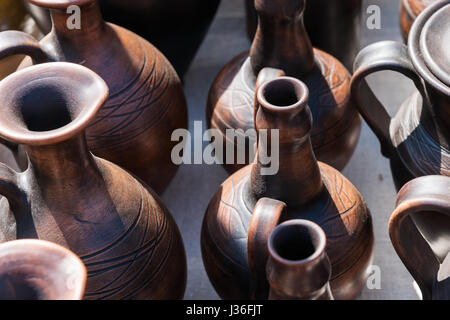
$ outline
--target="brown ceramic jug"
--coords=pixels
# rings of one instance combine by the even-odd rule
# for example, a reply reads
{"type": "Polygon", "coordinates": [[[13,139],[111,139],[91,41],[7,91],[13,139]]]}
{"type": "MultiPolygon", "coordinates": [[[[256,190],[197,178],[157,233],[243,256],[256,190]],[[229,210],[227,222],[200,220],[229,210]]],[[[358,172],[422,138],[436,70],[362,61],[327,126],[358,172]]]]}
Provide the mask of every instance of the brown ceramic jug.
{"type": "Polygon", "coordinates": [[[10,241],[6,243],[0,244],[0,300],[81,300],[83,296],[85,287],[87,273],[84,265],[80,259],[73,253],[69,250],[59,245],[47,241],[26,239],[28,240],[20,240],[10,241]]]}
{"type": "MultiPolygon", "coordinates": [[[[362,0],[306,0],[306,8],[304,16],[306,29],[314,46],[338,58],[347,68],[352,69],[353,61],[358,52],[359,47],[362,0]]],[[[247,27],[248,37],[252,40],[256,32],[258,22],[257,13],[254,6],[254,0],[244,0],[246,9],[247,27]]]]}
{"type": "Polygon", "coordinates": [[[424,299],[431,299],[450,300],[450,177],[438,176],[427,176],[414,179],[405,185],[401,190],[397,198],[396,208],[389,222],[389,232],[393,246],[404,264],[419,286],[424,299]]]}
{"type": "Polygon", "coordinates": [[[252,228],[249,232],[248,252],[250,269],[251,269],[253,284],[252,288],[257,289],[254,293],[255,298],[267,298],[271,300],[333,300],[329,282],[331,275],[331,264],[325,251],[326,245],[326,236],[322,229],[316,224],[310,221],[298,219],[288,221],[276,226],[280,211],[285,213],[285,204],[277,200],[261,198],[256,205],[252,217],[251,224],[252,228]]]}
{"type": "MultiPolygon", "coordinates": [[[[124,27],[147,39],[165,55],[172,64],[180,77],[183,78],[189,67],[206,34],[218,8],[220,0],[131,0],[127,1],[119,0],[99,0],[103,15],[106,20],[124,27]]],[[[51,29],[51,21],[47,10],[29,5],[28,10],[44,29],[48,33],[51,29]]]]}
{"type": "MultiPolygon", "coordinates": [[[[262,84],[256,92],[257,102],[255,106],[256,114],[255,126],[258,133],[265,129],[268,137],[266,142],[259,141],[255,162],[232,175],[223,183],[210,202],[204,217],[201,238],[203,259],[207,273],[215,289],[223,299],[247,299],[252,296],[251,271],[252,259],[249,255],[253,250],[248,246],[254,232],[261,229],[253,225],[259,221],[253,218],[256,203],[262,198],[269,198],[287,203],[287,212],[284,219],[280,209],[266,208],[260,205],[258,209],[270,212],[272,226],[286,219],[305,219],[317,223],[324,231],[328,240],[326,252],[332,264],[331,287],[335,299],[349,299],[357,297],[366,281],[373,254],[373,233],[370,213],[360,193],[346,178],[335,169],[316,160],[312,147],[310,136],[312,129],[312,113],[307,105],[308,97],[308,90],[305,84],[298,80],[290,77],[281,77],[262,84]],[[273,150],[274,144],[279,146],[278,171],[270,175],[263,171],[269,167],[266,161],[261,161],[268,150],[273,150]],[[271,137],[276,137],[278,131],[279,140],[271,137]]],[[[264,78],[265,68],[260,76],[264,78]]]]}
{"type": "Polygon", "coordinates": [[[411,30],[408,47],[400,43],[389,41],[372,44],[362,50],[355,61],[355,72],[351,84],[352,95],[360,112],[380,141],[383,155],[391,159],[391,167],[395,183],[398,189],[409,180],[416,177],[426,175],[450,175],[450,59],[448,53],[448,40],[444,37],[450,33],[450,1],[446,0],[432,5],[417,18],[411,30]],[[369,75],[380,70],[391,70],[399,72],[411,79],[414,83],[417,89],[402,105],[395,116],[391,117],[368,86],[365,78],[369,75]]]}
{"type": "Polygon", "coordinates": [[[9,76],[0,83],[0,136],[14,143],[23,145],[28,156],[28,169],[23,172],[17,172],[0,163],[0,194],[4,196],[0,202],[0,242],[26,238],[37,238],[57,243],[70,249],[82,259],[88,271],[85,299],[174,299],[183,297],[186,278],[186,262],[183,244],[177,227],[169,212],[156,194],[126,171],[111,162],[95,157],[89,152],[84,131],[108,98],[108,88],[100,77],[85,67],[70,63],[56,62],[28,67],[9,76]]]}
{"type": "MultiPolygon", "coordinates": [[[[0,3],[0,31],[13,30],[20,30],[40,38],[41,35],[35,23],[27,14],[25,8],[20,1],[14,0],[2,0],[0,3]]],[[[0,61],[0,80],[16,70],[23,58],[23,56],[17,55],[15,56],[11,56],[0,61]]]]}
{"type": "MultiPolygon", "coordinates": [[[[224,146],[231,144],[235,154],[246,154],[245,164],[236,159],[233,163],[228,162],[225,167],[231,173],[253,161],[249,154],[257,137],[245,135],[245,150],[234,140],[226,138],[227,129],[241,129],[245,132],[254,128],[253,119],[253,111],[255,84],[259,71],[265,67],[280,68],[288,75],[299,79],[306,83],[311,92],[309,103],[314,119],[314,126],[311,133],[313,147],[318,159],[340,170],[348,163],[358,142],[361,126],[361,120],[350,99],[350,75],[341,63],[325,52],[313,49],[303,24],[304,0],[256,0],[255,4],[259,17],[259,27],[251,48],[250,53],[245,52],[237,56],[222,69],[211,87],[207,103],[207,118],[209,127],[219,130],[223,134],[224,146]]],[[[227,148],[224,149],[225,158],[233,156],[227,155],[227,148]]]]}
{"type": "MultiPolygon", "coordinates": [[[[131,32],[118,26],[103,22],[97,0],[68,0],[64,1],[30,0],[30,3],[51,9],[53,30],[39,43],[27,35],[16,32],[8,32],[0,33],[0,58],[15,53],[29,54],[34,63],[46,61],[64,61],[82,64],[99,74],[109,86],[111,93],[109,98],[87,130],[87,138],[90,150],[96,155],[113,162],[135,174],[158,192],[162,192],[176,173],[177,167],[171,160],[171,149],[176,143],[171,141],[171,135],[174,130],[187,127],[187,115],[186,102],[179,78],[167,59],[155,48],[145,40],[131,32]],[[65,10],[71,5],[79,5],[81,10],[81,29],[68,29],[67,23],[69,15],[65,10]]],[[[30,66],[32,61],[28,58],[21,67],[30,66]]]]}
{"type": "Polygon", "coordinates": [[[419,14],[428,6],[437,1],[438,0],[401,0],[400,13],[400,25],[403,37],[406,43],[408,39],[409,33],[413,23],[419,14]]]}

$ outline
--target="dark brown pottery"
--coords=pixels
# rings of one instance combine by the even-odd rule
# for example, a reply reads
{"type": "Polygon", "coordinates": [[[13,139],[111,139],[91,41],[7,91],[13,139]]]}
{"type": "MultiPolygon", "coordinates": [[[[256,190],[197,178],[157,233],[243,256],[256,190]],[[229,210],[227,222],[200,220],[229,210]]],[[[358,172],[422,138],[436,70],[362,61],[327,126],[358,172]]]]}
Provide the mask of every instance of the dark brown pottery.
{"type": "MultiPolygon", "coordinates": [[[[247,299],[255,296],[255,292],[265,292],[252,286],[252,275],[256,275],[260,280],[262,272],[251,272],[255,265],[260,266],[250,254],[255,251],[250,244],[255,234],[262,232],[258,239],[264,239],[268,232],[260,231],[260,219],[254,218],[256,203],[262,198],[269,198],[287,203],[287,213],[283,215],[281,206],[275,208],[269,201],[266,208],[260,204],[257,208],[268,214],[269,221],[261,221],[267,226],[272,227],[285,220],[304,219],[317,223],[324,231],[328,240],[326,252],[331,262],[332,272],[330,283],[333,295],[337,299],[351,299],[357,297],[366,281],[373,254],[373,233],[370,213],[360,193],[346,178],[335,169],[316,160],[311,144],[312,114],[307,104],[308,98],[308,90],[305,84],[298,80],[290,77],[281,77],[263,84],[257,89],[256,117],[255,126],[258,132],[268,130],[268,143],[259,143],[255,162],[232,175],[223,183],[210,202],[204,217],[201,238],[203,259],[207,273],[215,289],[223,299],[247,299]],[[274,175],[263,175],[263,169],[267,167],[261,160],[261,156],[267,153],[279,141],[279,169],[274,175]],[[271,141],[272,130],[279,130],[279,140],[271,141]]],[[[255,242],[261,247],[261,242],[255,242]]]]}
{"type": "Polygon", "coordinates": [[[0,83],[0,136],[14,143],[23,145],[28,156],[28,170],[19,173],[0,163],[0,192],[4,197],[0,203],[0,242],[26,238],[37,238],[54,242],[70,249],[82,259],[88,271],[85,299],[175,299],[183,297],[186,279],[186,262],[184,248],[178,229],[169,212],[156,194],[126,171],[111,162],[95,157],[89,152],[84,131],[108,97],[107,85],[97,74],[75,63],[55,62],[28,67],[9,76],[0,83]]]}
{"type": "Polygon", "coordinates": [[[86,269],[82,261],[71,251],[59,245],[47,241],[26,239],[28,240],[15,240],[0,244],[0,300],[81,300],[83,296],[84,292],[87,274],[86,269]]]}
{"type": "Polygon", "coordinates": [[[401,0],[400,13],[400,25],[403,38],[405,42],[407,42],[410,30],[415,20],[420,13],[428,6],[437,1],[438,0],[401,0]]]}
{"type": "MultiPolygon", "coordinates": [[[[359,49],[361,22],[361,18],[362,0],[307,0],[305,14],[304,16],[306,29],[314,46],[338,58],[347,68],[352,69],[353,61],[359,49]]],[[[245,0],[247,23],[247,30],[249,39],[253,40],[257,27],[257,13],[254,6],[254,0],[245,0]]]]}
{"type": "Polygon", "coordinates": [[[284,222],[273,229],[271,214],[275,213],[281,204],[284,208],[285,204],[278,201],[262,197],[257,203],[252,216],[251,229],[249,233],[249,258],[257,256],[266,258],[268,266],[261,260],[261,267],[254,269],[251,258],[249,259],[251,271],[258,273],[260,269],[266,269],[267,280],[263,278],[254,280],[264,282],[256,287],[260,289],[268,286],[263,283],[267,282],[270,287],[268,298],[272,300],[333,300],[329,283],[331,275],[331,264],[325,251],[326,245],[326,236],[322,229],[316,224],[310,221],[297,219],[284,222]],[[254,241],[263,244],[267,244],[267,249],[255,244],[254,241]],[[256,223],[252,221],[256,219],[260,221],[256,223]]]}
{"type": "MultiPolygon", "coordinates": [[[[187,127],[187,111],[185,98],[179,78],[167,59],[145,40],[131,32],[118,26],[103,22],[97,0],[30,0],[30,3],[51,9],[54,29],[39,43],[25,34],[14,32],[0,33],[0,58],[15,53],[29,54],[35,63],[46,61],[64,61],[82,64],[99,74],[109,86],[111,93],[109,98],[87,130],[87,138],[90,149],[98,156],[113,162],[137,175],[159,193],[163,191],[175,174],[178,167],[171,161],[171,150],[177,143],[171,141],[172,132],[177,129],[187,127]],[[81,29],[68,30],[67,23],[68,15],[65,10],[71,5],[79,5],[81,9],[81,29]]],[[[28,58],[21,66],[25,67],[31,65],[32,61],[28,58]]]]}
{"type": "Polygon", "coordinates": [[[360,112],[380,141],[383,155],[391,160],[391,167],[395,183],[398,189],[408,181],[418,176],[431,175],[443,175],[450,176],[450,62],[448,54],[450,39],[446,39],[450,33],[450,1],[445,0],[430,6],[417,18],[411,30],[408,47],[400,43],[389,41],[376,43],[368,46],[360,52],[355,62],[355,71],[352,81],[352,95],[360,112]],[[399,72],[411,79],[414,83],[417,89],[402,105],[395,116],[391,117],[368,86],[365,79],[368,75],[383,70],[391,70],[399,72]]]}
{"type": "MultiPolygon", "coordinates": [[[[218,8],[221,0],[131,0],[127,1],[119,0],[100,0],[101,9],[105,20],[124,27],[140,35],[149,41],[165,55],[172,64],[180,77],[183,78],[196,54],[206,34],[218,8]]],[[[29,5],[29,11],[40,25],[44,26],[47,34],[51,29],[50,17],[47,11],[29,5]]]]}
{"type": "MultiPolygon", "coordinates": [[[[2,0],[0,3],[0,31],[13,30],[20,30],[39,37],[40,33],[33,20],[28,15],[24,7],[20,1],[14,0],[2,0]]],[[[6,58],[0,61],[0,80],[15,71],[23,59],[22,55],[17,55],[6,58]]]]}
{"type": "MultiPolygon", "coordinates": [[[[227,129],[241,129],[245,132],[254,128],[253,119],[253,110],[255,86],[258,72],[265,67],[279,68],[288,75],[299,79],[306,83],[311,92],[309,104],[313,114],[314,124],[311,135],[314,150],[318,159],[340,170],[348,163],[358,142],[361,126],[361,120],[350,99],[350,74],[340,62],[325,52],[313,49],[303,24],[304,0],[256,0],[255,4],[260,18],[258,30],[249,53],[245,52],[237,56],[222,69],[211,87],[207,103],[207,119],[209,128],[219,129],[224,137],[224,147],[227,141],[225,137],[227,129]]],[[[235,156],[240,152],[247,154],[244,165],[235,160],[233,164],[229,163],[224,167],[231,173],[252,162],[248,155],[255,137],[248,135],[245,138],[245,150],[238,150],[239,146],[235,141],[228,141],[235,149],[235,156]]],[[[227,157],[226,148],[223,154],[227,157]]]]}
{"type": "Polygon", "coordinates": [[[405,185],[398,194],[396,208],[389,222],[389,232],[393,246],[406,267],[420,287],[424,299],[450,300],[450,177],[438,176],[427,176],[414,179],[405,185]]]}

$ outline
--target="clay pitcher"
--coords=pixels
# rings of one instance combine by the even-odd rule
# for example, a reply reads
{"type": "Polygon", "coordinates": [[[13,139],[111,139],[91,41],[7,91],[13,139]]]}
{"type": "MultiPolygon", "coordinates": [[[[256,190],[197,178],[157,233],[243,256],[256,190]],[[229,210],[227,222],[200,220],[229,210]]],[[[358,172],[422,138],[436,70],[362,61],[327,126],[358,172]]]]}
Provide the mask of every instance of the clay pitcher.
{"type": "MultiPolygon", "coordinates": [[[[254,259],[249,255],[252,251],[250,243],[255,230],[262,230],[252,225],[260,220],[254,218],[256,209],[270,213],[270,226],[275,226],[284,220],[299,219],[309,220],[319,225],[324,231],[328,240],[326,252],[332,265],[330,284],[333,295],[336,299],[351,299],[357,297],[366,283],[373,253],[373,233],[370,213],[360,193],[346,178],[335,169],[316,160],[312,147],[310,136],[312,129],[312,113],[307,105],[308,97],[308,89],[304,83],[291,77],[280,77],[274,80],[263,82],[255,94],[257,98],[255,124],[259,137],[255,162],[245,167],[229,177],[221,186],[209,203],[203,222],[201,238],[203,259],[207,273],[215,289],[223,299],[249,299],[255,291],[252,287],[252,265],[260,266],[264,263],[253,263],[254,259]],[[286,214],[282,216],[280,207],[274,209],[268,202],[268,209],[261,205],[254,207],[261,198],[268,198],[284,202],[288,208],[286,214]],[[265,158],[269,151],[276,150],[279,145],[279,156],[268,163],[265,158]]],[[[263,69],[260,76],[265,78],[270,69],[263,69]]]]}
{"type": "MultiPolygon", "coordinates": [[[[353,61],[358,52],[360,39],[362,0],[306,0],[305,21],[305,25],[312,42],[314,46],[329,53],[342,61],[347,68],[352,69],[353,61]]],[[[251,41],[254,37],[256,32],[258,21],[257,13],[254,6],[254,0],[245,0],[247,27],[248,36],[251,41]]]]}
{"type": "Polygon", "coordinates": [[[350,99],[350,75],[343,65],[331,55],[313,48],[303,23],[305,0],[256,0],[255,4],[259,17],[259,26],[250,51],[238,55],[221,70],[211,87],[207,103],[207,116],[208,126],[221,132],[225,146],[230,145],[229,149],[224,147],[224,159],[233,158],[227,149],[234,150],[234,162],[226,161],[225,167],[229,172],[233,172],[252,162],[251,152],[256,138],[251,130],[254,129],[253,116],[254,94],[258,73],[265,67],[282,69],[286,75],[297,78],[306,83],[311,92],[308,102],[314,118],[314,125],[311,135],[314,150],[318,159],[340,170],[344,168],[350,159],[359,139],[361,124],[361,120],[350,99]],[[227,129],[241,129],[245,134],[237,132],[237,140],[227,136],[227,129]],[[244,161],[237,158],[238,153],[246,155],[244,161]],[[245,139],[244,143],[240,143],[239,139],[245,139]]]}
{"type": "Polygon", "coordinates": [[[392,243],[398,255],[421,289],[423,299],[437,299],[446,300],[450,299],[450,178],[442,176],[427,176],[414,179],[405,185],[398,194],[396,208],[389,221],[389,232],[392,243]]]}
{"type": "Polygon", "coordinates": [[[90,150],[96,155],[113,162],[135,174],[158,192],[162,192],[176,173],[177,167],[171,160],[171,150],[176,143],[171,141],[171,135],[174,130],[187,127],[187,117],[186,102],[179,78],[167,59],[153,46],[135,34],[118,26],[103,21],[97,0],[73,0],[67,1],[29,0],[30,3],[50,9],[53,25],[52,31],[39,43],[29,36],[19,32],[5,32],[0,34],[0,58],[15,53],[21,53],[32,56],[21,65],[24,67],[45,61],[64,61],[82,64],[99,74],[107,83],[111,92],[108,100],[87,129],[87,138],[90,150]],[[68,29],[70,14],[65,10],[72,5],[80,6],[81,28],[68,29]]]}
{"type": "Polygon", "coordinates": [[[261,299],[267,298],[271,300],[333,300],[329,282],[331,275],[331,264],[325,251],[326,245],[326,236],[322,229],[316,224],[310,221],[298,219],[284,222],[277,226],[273,218],[280,219],[279,215],[280,211],[285,213],[285,204],[279,201],[267,198],[261,198],[256,205],[252,217],[248,243],[248,248],[249,263],[252,274],[254,297],[261,299]]]}
{"type": "Polygon", "coordinates": [[[57,243],[71,250],[81,258],[88,270],[85,299],[175,299],[183,297],[186,278],[186,264],[184,248],[178,229],[169,212],[156,194],[133,176],[113,163],[94,156],[89,151],[84,131],[108,98],[108,86],[97,74],[80,65],[62,62],[56,62],[30,66],[7,77],[0,84],[0,136],[13,143],[23,145],[28,157],[27,169],[22,172],[17,172],[0,163],[0,194],[4,196],[0,202],[0,242],[28,238],[37,238],[57,243]]]}
{"type": "Polygon", "coordinates": [[[426,175],[441,175],[450,176],[450,63],[448,52],[448,44],[450,39],[445,38],[450,32],[450,1],[446,0],[432,5],[417,18],[411,30],[408,47],[401,43],[388,41],[372,44],[362,50],[355,61],[355,71],[351,85],[352,95],[361,114],[380,141],[382,154],[390,159],[393,178],[398,189],[413,178],[426,175]],[[365,78],[369,75],[382,70],[390,70],[399,72],[413,81],[416,87],[415,91],[400,107],[394,117],[390,116],[367,84],[365,78]]]}
{"type": "MultiPolygon", "coordinates": [[[[40,37],[41,34],[33,20],[27,13],[21,2],[16,0],[2,0],[0,4],[0,31],[13,30],[20,30],[30,34],[36,37],[40,37]]],[[[11,56],[0,61],[0,80],[15,71],[24,57],[19,55],[11,56]]]]}
{"type": "Polygon", "coordinates": [[[85,266],[79,258],[71,251],[59,245],[47,241],[26,239],[28,240],[16,240],[0,244],[0,300],[81,300],[84,293],[86,279],[87,275],[85,266]]]}
{"type": "Polygon", "coordinates": [[[401,32],[405,42],[407,42],[410,30],[415,20],[420,13],[428,6],[437,1],[438,0],[401,0],[400,11],[399,17],[400,21],[401,32]]]}

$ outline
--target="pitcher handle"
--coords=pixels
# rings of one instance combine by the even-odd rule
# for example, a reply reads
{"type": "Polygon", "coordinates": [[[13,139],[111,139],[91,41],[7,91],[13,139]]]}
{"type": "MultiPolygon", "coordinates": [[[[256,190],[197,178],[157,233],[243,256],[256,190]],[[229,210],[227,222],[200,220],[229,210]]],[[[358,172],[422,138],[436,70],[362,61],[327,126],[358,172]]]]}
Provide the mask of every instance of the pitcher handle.
{"type": "Polygon", "coordinates": [[[6,165],[0,162],[0,195],[4,196],[8,200],[10,207],[11,211],[15,214],[21,212],[28,207],[28,202],[26,194],[23,190],[19,185],[17,172],[12,169],[6,165]]]}
{"type": "Polygon", "coordinates": [[[422,215],[428,215],[437,213],[446,215],[450,218],[450,178],[443,176],[425,176],[413,180],[408,183],[401,189],[397,198],[396,208],[391,217],[389,223],[389,234],[393,245],[398,255],[421,289],[424,299],[431,299],[433,295],[433,288],[438,271],[440,267],[440,262],[412,219],[411,215],[419,213],[422,215]]]}
{"type": "Polygon", "coordinates": [[[381,145],[381,152],[385,157],[389,157],[393,155],[394,149],[390,136],[389,130],[391,121],[391,117],[388,113],[385,108],[369,87],[366,81],[367,76],[376,72],[388,70],[399,72],[413,81],[415,85],[422,95],[424,95],[424,89],[422,81],[416,72],[409,56],[407,46],[398,42],[392,41],[382,41],[370,45],[361,50],[355,60],[354,67],[354,74],[351,81],[351,95],[360,113],[368,124],[377,137],[381,145]]]}
{"type": "Polygon", "coordinates": [[[268,246],[268,240],[271,233],[286,216],[286,204],[280,201],[268,198],[261,198],[257,203],[254,208],[250,223],[248,235],[248,260],[251,276],[251,289],[252,298],[260,300],[268,298],[269,288],[269,284],[266,277],[266,265],[269,257],[268,246]]]}
{"type": "Polygon", "coordinates": [[[6,58],[6,57],[14,55],[25,55],[30,56],[34,64],[44,63],[52,61],[48,54],[42,49],[38,41],[30,35],[24,32],[12,30],[0,32],[0,59],[6,58]]]}
{"type": "MultiPolygon", "coordinates": [[[[13,55],[26,55],[30,57],[34,64],[49,62],[53,60],[44,51],[37,40],[27,33],[19,31],[11,30],[0,32],[0,60],[13,55]]],[[[8,141],[0,137],[0,143],[9,148],[13,154],[19,166],[25,161],[22,157],[20,150],[17,144],[8,141]]]]}

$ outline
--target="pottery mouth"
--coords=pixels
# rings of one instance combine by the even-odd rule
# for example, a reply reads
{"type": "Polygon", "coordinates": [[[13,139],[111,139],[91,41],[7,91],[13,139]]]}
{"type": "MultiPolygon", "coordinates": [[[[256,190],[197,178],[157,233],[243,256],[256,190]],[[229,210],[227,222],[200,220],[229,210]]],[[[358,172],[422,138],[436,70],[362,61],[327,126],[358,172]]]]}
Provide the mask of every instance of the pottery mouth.
{"type": "Polygon", "coordinates": [[[72,252],[65,248],[53,243],[47,241],[26,239],[11,241],[0,245],[0,300],[52,300],[59,299],[64,300],[81,299],[84,294],[85,284],[87,277],[86,269],[82,261],[72,252]]]}
{"type": "Polygon", "coordinates": [[[257,96],[259,103],[265,108],[274,112],[289,112],[302,109],[306,106],[309,96],[309,91],[306,85],[299,80],[291,77],[281,77],[274,80],[266,82],[258,88],[257,96]]]}
{"type": "Polygon", "coordinates": [[[29,145],[48,145],[67,140],[81,133],[88,125],[108,97],[108,89],[106,84],[98,75],[86,68],[75,64],[61,62],[41,64],[23,69],[5,78],[0,84],[0,111],[3,116],[0,120],[0,135],[11,142],[29,145]]]}
{"type": "Polygon", "coordinates": [[[291,220],[280,225],[274,230],[269,238],[268,247],[269,245],[269,252],[274,259],[285,264],[305,264],[318,258],[323,254],[326,246],[326,237],[324,231],[316,224],[310,221],[304,220],[291,220]]]}

